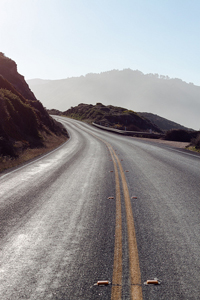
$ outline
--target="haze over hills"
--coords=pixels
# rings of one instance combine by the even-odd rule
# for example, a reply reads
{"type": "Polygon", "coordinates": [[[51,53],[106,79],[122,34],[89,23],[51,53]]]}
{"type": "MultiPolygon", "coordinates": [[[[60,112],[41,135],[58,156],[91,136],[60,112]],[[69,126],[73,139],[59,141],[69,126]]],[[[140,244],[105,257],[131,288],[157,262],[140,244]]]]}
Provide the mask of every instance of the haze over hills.
{"type": "Polygon", "coordinates": [[[199,129],[200,125],[199,117],[200,107],[200,87],[183,81],[180,79],[171,79],[166,76],[160,76],[157,74],[149,74],[145,75],[141,72],[137,70],[126,69],[121,71],[114,70],[97,74],[88,74],[85,76],[75,77],[58,80],[51,80],[33,79],[27,81],[37,98],[49,109],[54,108],[64,111],[81,103],[88,103],[95,104],[100,101],[106,105],[122,106],[135,111],[146,112],[156,114],[190,128],[199,129]]]}

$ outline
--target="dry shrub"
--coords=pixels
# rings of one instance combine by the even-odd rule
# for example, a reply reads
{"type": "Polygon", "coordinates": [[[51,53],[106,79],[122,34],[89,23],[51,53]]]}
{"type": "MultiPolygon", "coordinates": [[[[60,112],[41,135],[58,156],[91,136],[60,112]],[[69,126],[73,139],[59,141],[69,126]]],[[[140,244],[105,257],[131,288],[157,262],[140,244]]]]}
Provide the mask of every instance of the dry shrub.
{"type": "Polygon", "coordinates": [[[167,131],[166,135],[165,136],[165,140],[175,141],[182,142],[190,142],[192,137],[191,133],[188,131],[180,129],[176,129],[178,130],[171,130],[167,131]]]}
{"type": "Polygon", "coordinates": [[[196,149],[200,149],[200,133],[195,137],[197,138],[193,138],[191,141],[192,147],[193,145],[196,149]]]}
{"type": "Polygon", "coordinates": [[[43,147],[31,149],[31,148],[26,149],[22,151],[20,155],[16,158],[15,158],[8,156],[0,156],[0,172],[2,172],[7,169],[15,167],[28,161],[34,158],[49,152],[54,149],[58,147],[62,144],[67,140],[67,137],[63,136],[57,137],[59,136],[52,135],[47,138],[44,144],[45,146],[43,147]]]}

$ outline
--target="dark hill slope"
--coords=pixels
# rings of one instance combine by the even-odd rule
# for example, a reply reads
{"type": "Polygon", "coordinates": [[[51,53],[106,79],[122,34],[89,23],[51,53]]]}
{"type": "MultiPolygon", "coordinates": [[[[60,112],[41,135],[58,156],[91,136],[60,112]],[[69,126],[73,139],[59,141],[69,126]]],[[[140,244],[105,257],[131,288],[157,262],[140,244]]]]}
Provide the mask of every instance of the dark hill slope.
{"type": "Polygon", "coordinates": [[[17,72],[17,64],[11,59],[7,57],[1,52],[0,53],[0,73],[6,80],[12,84],[19,93],[27,99],[32,100],[36,100],[36,98],[32,91],[30,89],[28,85],[24,79],[24,77],[17,72]]]}
{"type": "Polygon", "coordinates": [[[0,145],[1,149],[0,150],[1,155],[17,156],[16,146],[17,148],[17,142],[22,142],[19,144],[23,147],[31,146],[30,147],[42,146],[42,137],[39,131],[39,120],[34,109],[30,105],[23,102],[21,100],[18,96],[14,94],[10,91],[5,89],[0,89],[0,137],[1,135],[0,145]],[[21,117],[23,114],[23,118],[21,117]]]}
{"type": "Polygon", "coordinates": [[[121,107],[117,107],[110,105],[106,106],[100,103],[95,104],[97,105],[87,104],[81,104],[66,111],[63,114],[69,117],[90,122],[94,122],[103,126],[107,126],[120,129],[124,129],[134,131],[148,131],[150,130],[161,133],[162,131],[154,124],[149,121],[149,120],[139,116],[138,114],[130,110],[121,107]]]}
{"type": "Polygon", "coordinates": [[[67,137],[67,132],[61,125],[52,118],[49,115],[43,106],[35,97],[27,87],[26,83],[22,81],[23,76],[14,73],[13,65],[12,61],[1,54],[0,59],[0,157],[7,156],[16,157],[23,149],[28,148],[43,147],[50,136],[63,136],[67,137]],[[10,76],[11,73],[14,79],[15,77],[15,87],[9,82],[10,76]],[[29,100],[24,97],[25,95],[29,96],[29,100]],[[6,65],[9,70],[6,71],[6,65]],[[8,75],[8,78],[3,77],[8,75]],[[24,85],[25,90],[22,89],[24,85]]]}
{"type": "Polygon", "coordinates": [[[144,118],[148,119],[153,123],[157,125],[161,130],[166,131],[174,129],[190,130],[192,130],[179,124],[175,122],[169,120],[165,118],[159,116],[155,114],[144,112],[136,112],[142,117],[146,117],[144,118]]]}
{"type": "MultiPolygon", "coordinates": [[[[175,129],[178,130],[180,129],[189,131],[193,130],[177,123],[162,117],[155,114],[144,112],[136,112],[138,115],[147,119],[152,123],[158,127],[163,131],[165,132],[166,131],[175,129]]],[[[58,115],[62,116],[63,114],[64,113],[56,109],[47,109],[48,113],[51,115],[58,115]]]]}

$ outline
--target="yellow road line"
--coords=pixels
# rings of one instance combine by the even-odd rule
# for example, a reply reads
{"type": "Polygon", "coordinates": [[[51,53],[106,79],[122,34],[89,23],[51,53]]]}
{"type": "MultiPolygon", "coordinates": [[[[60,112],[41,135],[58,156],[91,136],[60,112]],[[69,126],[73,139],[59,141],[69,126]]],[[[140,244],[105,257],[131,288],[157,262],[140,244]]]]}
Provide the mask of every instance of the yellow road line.
{"type": "Polygon", "coordinates": [[[143,298],[142,294],[141,277],[139,263],[139,259],[137,245],[135,230],[134,221],[133,217],[131,203],[128,188],[124,172],[121,164],[116,154],[114,152],[114,155],[117,161],[119,168],[121,176],[124,194],[125,205],[126,209],[127,227],[128,234],[129,254],[129,267],[131,286],[131,300],[142,300],[143,298]]]}
{"type": "Polygon", "coordinates": [[[116,191],[116,217],[115,236],[115,240],[114,257],[113,272],[112,283],[111,300],[121,300],[122,284],[122,227],[121,206],[120,185],[118,170],[117,169],[117,165],[112,152],[112,150],[109,146],[109,151],[110,151],[114,166],[115,173],[116,191]]]}
{"type": "Polygon", "coordinates": [[[125,204],[128,236],[129,254],[129,268],[131,287],[131,300],[143,300],[141,278],[139,263],[139,259],[137,245],[135,230],[134,221],[133,217],[131,204],[128,187],[124,172],[122,166],[118,157],[111,145],[107,142],[93,134],[93,135],[107,145],[111,155],[114,165],[115,174],[116,190],[116,218],[115,241],[114,260],[112,285],[111,300],[121,300],[122,280],[122,227],[121,210],[120,187],[119,176],[118,174],[117,163],[119,168],[122,182],[125,204]]]}

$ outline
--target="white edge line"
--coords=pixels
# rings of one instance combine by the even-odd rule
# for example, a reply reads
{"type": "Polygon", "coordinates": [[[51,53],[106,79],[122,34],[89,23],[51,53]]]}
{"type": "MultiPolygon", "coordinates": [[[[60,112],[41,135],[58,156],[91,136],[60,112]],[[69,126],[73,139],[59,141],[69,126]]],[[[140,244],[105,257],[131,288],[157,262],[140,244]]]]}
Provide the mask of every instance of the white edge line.
{"type": "Polygon", "coordinates": [[[12,171],[7,171],[9,172],[4,175],[0,176],[0,181],[3,177],[4,178],[9,175],[30,165],[44,158],[58,150],[62,147],[67,143],[68,143],[71,138],[70,134],[69,133],[68,131],[69,137],[69,139],[63,144],[57,148],[51,151],[46,154],[45,154],[40,157],[35,159],[29,163],[26,164],[20,167],[19,167],[16,169],[12,171]]]}
{"type": "MultiPolygon", "coordinates": [[[[177,150],[176,147],[171,146],[163,143],[158,143],[150,141],[143,141],[142,140],[140,141],[144,143],[147,142],[146,144],[148,144],[148,142],[150,142],[150,145],[159,147],[160,144],[161,147],[159,148],[165,148],[163,149],[170,150],[175,152],[179,152],[179,153],[195,157],[196,158],[200,158],[200,156],[198,154],[194,154],[183,151],[177,150]]],[[[182,150],[186,150],[188,149],[182,148],[182,150]]],[[[188,151],[190,151],[189,149],[188,151]]]]}
{"type": "MultiPolygon", "coordinates": [[[[197,153],[197,155],[188,153],[189,152],[186,152],[174,149],[175,148],[170,148],[171,150],[177,152],[191,156],[198,158],[200,158],[200,157],[197,153]]],[[[187,150],[186,148],[185,150],[187,150]]],[[[184,150],[184,149],[183,148],[183,150],[184,150]]]]}

